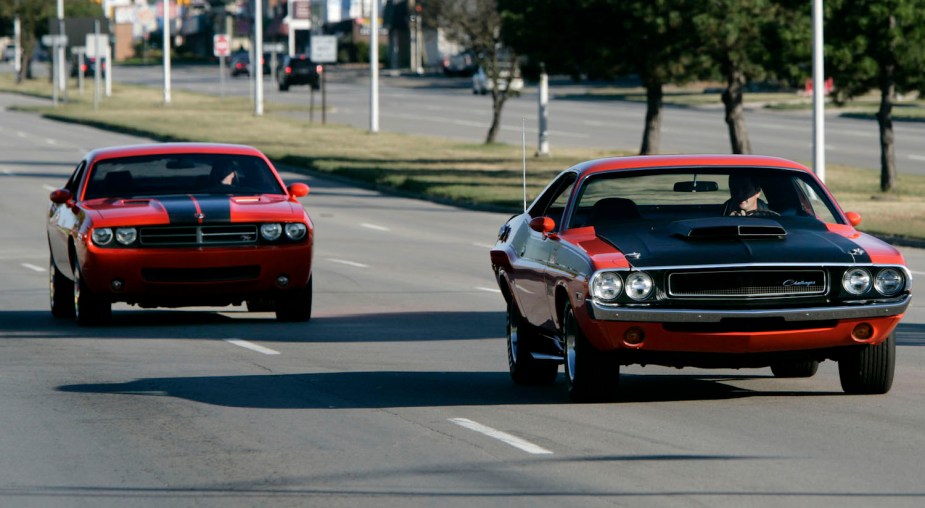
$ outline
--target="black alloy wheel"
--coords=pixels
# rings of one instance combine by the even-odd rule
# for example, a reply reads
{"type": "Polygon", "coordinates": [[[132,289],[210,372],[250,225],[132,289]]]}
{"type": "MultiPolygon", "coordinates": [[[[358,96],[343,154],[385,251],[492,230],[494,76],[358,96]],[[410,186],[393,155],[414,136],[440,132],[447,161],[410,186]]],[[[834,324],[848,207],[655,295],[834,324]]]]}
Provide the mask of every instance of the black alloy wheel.
{"type": "Polygon", "coordinates": [[[52,256],[50,256],[49,265],[49,290],[50,306],[52,315],[57,318],[74,318],[75,314],[75,301],[73,293],[73,282],[62,274],[57,268],[55,264],[52,256]]]}
{"type": "Polygon", "coordinates": [[[111,318],[111,303],[102,296],[94,294],[87,286],[83,279],[79,263],[75,260],[73,264],[74,281],[73,284],[73,296],[76,322],[81,326],[95,326],[107,324],[111,318]]]}

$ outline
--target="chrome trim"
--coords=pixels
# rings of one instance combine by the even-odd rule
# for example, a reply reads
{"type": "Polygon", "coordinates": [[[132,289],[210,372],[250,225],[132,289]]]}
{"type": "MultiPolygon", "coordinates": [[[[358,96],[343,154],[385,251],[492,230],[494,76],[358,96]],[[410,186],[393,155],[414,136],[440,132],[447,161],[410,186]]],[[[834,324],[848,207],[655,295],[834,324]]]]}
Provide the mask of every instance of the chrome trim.
{"type": "Polygon", "coordinates": [[[852,319],[886,317],[904,314],[911,300],[911,295],[906,294],[894,301],[834,307],[819,307],[796,309],[748,309],[738,310],[734,309],[712,310],[651,308],[606,306],[594,301],[589,301],[587,308],[592,319],[607,321],[640,322],[667,322],[716,323],[725,318],[760,318],[779,317],[789,322],[840,319],[852,319]]]}

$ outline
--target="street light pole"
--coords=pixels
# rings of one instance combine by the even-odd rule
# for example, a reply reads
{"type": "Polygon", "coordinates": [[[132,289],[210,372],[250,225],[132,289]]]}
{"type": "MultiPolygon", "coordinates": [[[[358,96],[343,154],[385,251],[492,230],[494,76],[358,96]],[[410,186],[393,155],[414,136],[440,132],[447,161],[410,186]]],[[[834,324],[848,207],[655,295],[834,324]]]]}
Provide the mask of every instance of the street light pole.
{"type": "MultiPolygon", "coordinates": [[[[56,56],[56,60],[55,72],[57,76],[57,80],[58,90],[62,92],[66,89],[66,80],[64,60],[65,54],[65,44],[60,42],[55,46],[56,56]]],[[[63,37],[65,35],[64,30],[64,4],[63,0],[57,0],[57,17],[59,29],[59,36],[63,37]]]]}
{"type": "Polygon", "coordinates": [[[370,81],[370,132],[375,133],[379,131],[379,106],[378,83],[379,50],[378,45],[378,11],[379,9],[378,0],[372,0],[372,10],[370,18],[370,52],[369,56],[371,80],[370,81]]]}
{"type": "Polygon", "coordinates": [[[165,105],[170,104],[171,100],[171,80],[170,67],[171,63],[170,56],[170,12],[169,10],[170,0],[166,0],[162,2],[163,8],[163,42],[162,46],[163,50],[163,77],[164,81],[163,100],[165,105]]]}
{"type": "Polygon", "coordinates": [[[825,178],[825,122],[824,111],[825,103],[824,90],[825,86],[823,48],[823,11],[822,0],[813,0],[813,108],[813,144],[814,148],[813,169],[818,178],[824,182],[825,178]]]}
{"type": "Polygon", "coordinates": [[[255,53],[252,65],[254,70],[255,86],[256,86],[255,111],[255,116],[262,116],[264,111],[263,98],[263,32],[262,28],[263,20],[263,5],[262,0],[255,0],[255,20],[254,41],[255,53]]]}

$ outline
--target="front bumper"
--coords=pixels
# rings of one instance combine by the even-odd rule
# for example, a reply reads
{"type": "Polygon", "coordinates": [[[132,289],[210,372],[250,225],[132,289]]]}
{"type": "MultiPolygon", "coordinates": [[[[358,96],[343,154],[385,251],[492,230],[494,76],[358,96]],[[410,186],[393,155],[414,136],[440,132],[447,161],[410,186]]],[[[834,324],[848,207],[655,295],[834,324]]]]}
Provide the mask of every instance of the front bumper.
{"type": "Polygon", "coordinates": [[[620,307],[603,305],[595,301],[588,301],[588,312],[592,319],[608,321],[654,322],[665,323],[717,323],[730,318],[780,318],[788,322],[874,318],[899,315],[904,314],[911,300],[911,295],[904,295],[897,299],[889,301],[832,307],[796,308],[792,309],[733,309],[711,310],[689,309],[663,309],[644,307],[620,307]]]}
{"type": "Polygon", "coordinates": [[[280,291],[305,287],[311,275],[312,245],[311,241],[292,245],[235,247],[138,249],[106,248],[91,247],[80,255],[82,276],[91,291],[100,295],[105,295],[112,301],[184,306],[198,303],[209,304],[238,302],[251,297],[280,291]],[[282,275],[288,282],[280,286],[279,279],[282,275]]]}

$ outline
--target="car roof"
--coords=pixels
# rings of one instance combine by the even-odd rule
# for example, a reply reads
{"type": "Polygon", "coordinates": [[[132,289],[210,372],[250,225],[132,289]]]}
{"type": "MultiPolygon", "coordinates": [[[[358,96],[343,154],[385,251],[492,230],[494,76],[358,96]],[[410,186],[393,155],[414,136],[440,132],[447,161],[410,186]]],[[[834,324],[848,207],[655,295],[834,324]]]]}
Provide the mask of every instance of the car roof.
{"type": "Polygon", "coordinates": [[[214,154],[243,155],[260,157],[265,159],[264,155],[254,147],[243,145],[215,143],[157,143],[121,146],[101,148],[93,150],[87,154],[86,159],[93,162],[100,160],[127,157],[154,155],[187,154],[193,153],[214,154]]]}
{"type": "Polygon", "coordinates": [[[583,176],[595,173],[604,172],[648,168],[669,168],[704,167],[743,167],[782,168],[799,170],[812,173],[807,167],[790,160],[776,157],[753,155],[715,154],[678,154],[674,155],[655,155],[616,157],[591,160],[576,165],[572,169],[576,170],[583,176]]]}

